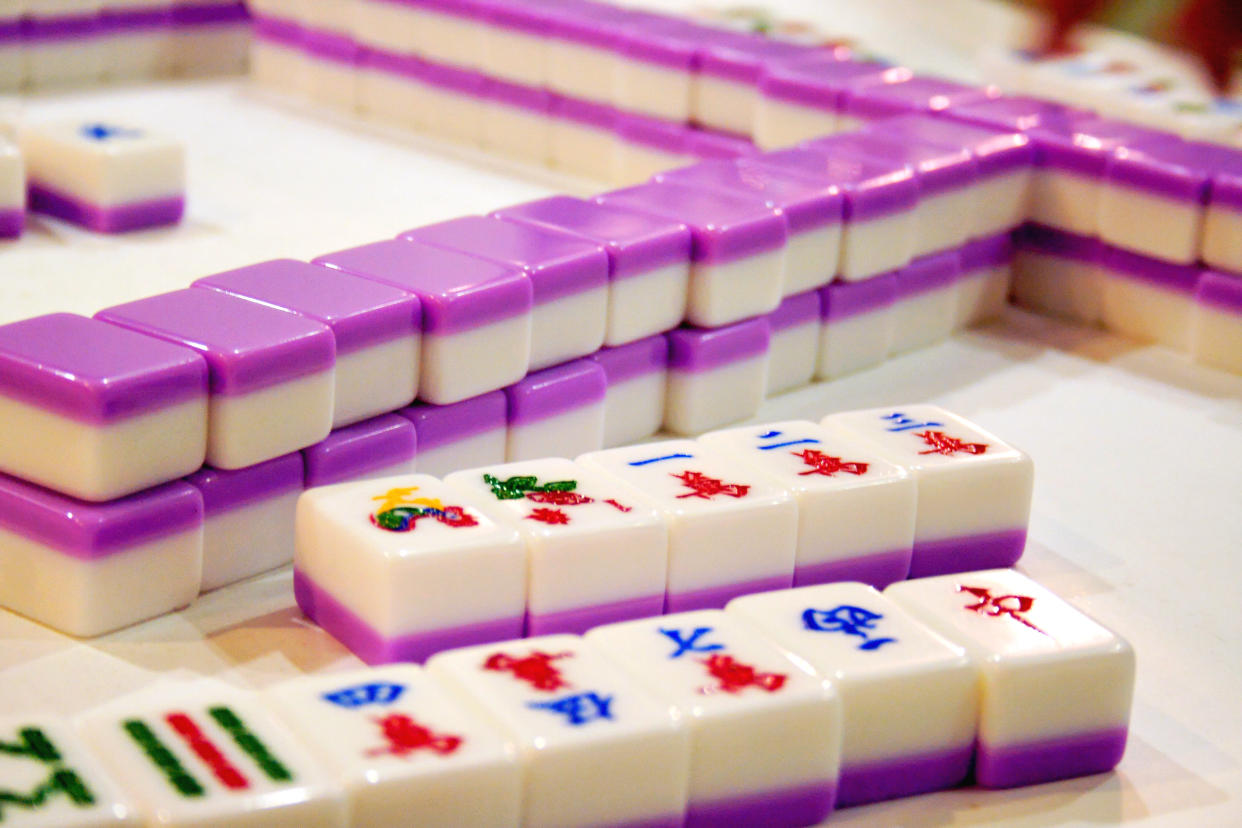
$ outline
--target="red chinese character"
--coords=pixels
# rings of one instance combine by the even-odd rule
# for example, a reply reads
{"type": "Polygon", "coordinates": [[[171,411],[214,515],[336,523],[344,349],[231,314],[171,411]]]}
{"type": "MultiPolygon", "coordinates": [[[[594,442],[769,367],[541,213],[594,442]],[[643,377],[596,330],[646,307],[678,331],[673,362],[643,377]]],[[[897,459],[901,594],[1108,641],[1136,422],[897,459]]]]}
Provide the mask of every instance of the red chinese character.
{"type": "Polygon", "coordinates": [[[732,656],[724,654],[714,654],[701,662],[707,666],[709,674],[720,682],[718,689],[730,693],[738,693],[750,686],[756,686],[770,693],[780,690],[788,679],[786,675],[774,673],[759,673],[754,667],[736,661],[732,656]]]}
{"type": "Polygon", "coordinates": [[[604,500],[603,502],[611,506],[624,513],[632,511],[632,507],[626,506],[613,499],[604,500]]]}
{"type": "Polygon", "coordinates": [[[543,503],[558,506],[571,506],[587,504],[594,502],[590,497],[569,491],[547,491],[541,492],[535,491],[526,494],[526,499],[539,503],[543,503]]]}
{"type": "Polygon", "coordinates": [[[1035,599],[1029,596],[1011,595],[993,596],[988,588],[974,587],[959,585],[957,591],[969,593],[979,599],[978,603],[965,605],[964,609],[993,617],[1007,616],[1040,633],[1046,635],[1046,633],[1021,615],[1032,609],[1035,599]]]}
{"type": "Polygon", "coordinates": [[[684,485],[693,491],[676,496],[678,499],[694,497],[703,499],[711,500],[718,495],[722,495],[739,499],[746,496],[749,490],[750,485],[734,484],[725,484],[721,480],[709,477],[701,473],[692,471],[687,471],[680,474],[673,474],[674,477],[682,481],[684,485]]]}
{"type": "Polygon", "coordinates": [[[551,525],[565,525],[570,523],[570,516],[560,509],[552,508],[536,508],[525,518],[551,525]]]}
{"type": "Polygon", "coordinates": [[[403,758],[421,749],[427,749],[441,755],[449,755],[458,749],[463,741],[461,737],[434,734],[431,730],[420,725],[404,714],[392,714],[375,720],[380,726],[383,737],[388,744],[384,747],[368,750],[366,756],[392,755],[403,758]]]}
{"type": "Polygon", "coordinates": [[[804,464],[812,468],[807,471],[800,472],[799,476],[814,475],[821,475],[830,477],[839,472],[860,476],[866,473],[869,467],[869,463],[859,462],[843,462],[841,458],[827,455],[813,448],[799,452],[792,452],[793,455],[802,459],[804,464]]]}
{"type": "Polygon", "coordinates": [[[939,431],[926,431],[915,435],[923,439],[924,443],[932,448],[918,453],[921,455],[938,454],[950,456],[958,452],[962,452],[973,455],[983,455],[986,451],[989,444],[979,443],[967,443],[957,438],[950,437],[939,431]]]}
{"type": "Polygon", "coordinates": [[[571,657],[572,653],[549,654],[534,650],[530,655],[524,658],[515,658],[504,653],[496,653],[487,658],[483,666],[484,670],[511,672],[516,679],[529,683],[534,689],[551,692],[571,685],[561,677],[560,671],[551,663],[556,660],[571,657]]]}

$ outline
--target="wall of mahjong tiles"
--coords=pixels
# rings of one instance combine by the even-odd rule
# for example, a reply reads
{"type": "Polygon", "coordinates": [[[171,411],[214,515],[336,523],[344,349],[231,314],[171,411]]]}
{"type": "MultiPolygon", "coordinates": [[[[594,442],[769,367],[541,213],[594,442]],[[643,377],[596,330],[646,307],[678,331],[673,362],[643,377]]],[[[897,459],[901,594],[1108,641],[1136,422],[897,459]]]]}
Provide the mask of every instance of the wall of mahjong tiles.
{"type": "MultiPolygon", "coordinates": [[[[1003,792],[959,790],[838,812],[837,825],[1037,825],[1060,824],[1224,825],[1242,822],[1242,674],[1230,656],[1242,650],[1242,624],[1237,619],[1237,544],[1241,537],[1242,379],[1191,364],[1181,355],[1010,309],[1003,320],[842,380],[813,385],[768,400],[753,421],[820,417],[829,412],[915,401],[931,401],[964,415],[1029,453],[1037,466],[1031,532],[1021,569],[1131,640],[1140,666],[1130,746],[1116,774],[1003,792]]],[[[311,257],[458,215],[484,212],[557,192],[592,193],[599,187],[514,168],[490,159],[332,121],[266,101],[235,80],[93,90],[35,97],[24,101],[25,117],[95,116],[123,118],[160,127],[186,140],[191,174],[187,220],[176,229],[116,237],[93,236],[53,222],[37,222],[22,241],[0,249],[0,324],[59,309],[89,314],[103,307],[183,286],[201,276],[277,256],[311,257]]],[[[298,614],[288,568],[207,594],[187,610],[87,642],[78,642],[0,610],[0,712],[73,715],[166,678],[217,677],[241,687],[265,688],[289,677],[356,668],[357,660],[298,614]]],[[[920,45],[910,24],[894,23],[895,0],[863,13],[846,3],[789,2],[770,4],[840,31],[856,30],[912,61],[969,73],[969,61],[941,44],[920,45]]],[[[991,19],[979,14],[962,18],[982,27],[991,19]]]]}

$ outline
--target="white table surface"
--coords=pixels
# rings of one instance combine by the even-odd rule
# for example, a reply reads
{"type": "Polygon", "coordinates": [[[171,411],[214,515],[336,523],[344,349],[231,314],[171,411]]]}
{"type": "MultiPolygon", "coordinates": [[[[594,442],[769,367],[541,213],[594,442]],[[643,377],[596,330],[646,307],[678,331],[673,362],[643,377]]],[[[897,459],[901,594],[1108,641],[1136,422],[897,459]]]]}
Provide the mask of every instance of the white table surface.
{"type": "MultiPolygon", "coordinates": [[[[1175,353],[1010,310],[1004,321],[850,378],[799,390],[768,401],[756,420],[819,416],[838,410],[925,400],[946,405],[1032,454],[1037,470],[1030,544],[1020,567],[1131,640],[1138,654],[1139,670],[1130,746],[1117,773],[1007,792],[960,790],[843,811],[832,819],[836,825],[1090,825],[1217,826],[1242,824],[1242,379],[1191,364],[1175,353]]],[[[418,225],[568,190],[585,193],[599,188],[523,172],[475,156],[447,154],[425,142],[347,126],[263,101],[237,80],[96,90],[30,99],[25,106],[28,121],[71,115],[128,118],[178,134],[188,143],[191,173],[189,215],[182,227],[114,238],[95,236],[37,217],[25,239],[0,247],[0,323],[61,309],[89,314],[107,305],[183,286],[202,275],[276,256],[305,257],[385,237],[418,225]]],[[[208,594],[187,610],[89,642],[78,642],[0,610],[0,714],[50,711],[68,716],[164,677],[216,676],[245,687],[260,687],[303,673],[353,668],[359,662],[297,613],[288,569],[208,594]]],[[[845,22],[846,2],[814,9],[827,22],[845,22]]]]}

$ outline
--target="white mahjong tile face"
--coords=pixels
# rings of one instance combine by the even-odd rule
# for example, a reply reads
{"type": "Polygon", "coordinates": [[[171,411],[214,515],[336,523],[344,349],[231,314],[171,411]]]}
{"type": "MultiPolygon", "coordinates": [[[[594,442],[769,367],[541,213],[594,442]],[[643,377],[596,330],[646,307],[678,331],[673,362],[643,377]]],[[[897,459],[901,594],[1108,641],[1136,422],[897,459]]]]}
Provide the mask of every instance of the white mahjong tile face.
{"type": "Polygon", "coordinates": [[[430,673],[467,695],[518,743],[524,765],[524,824],[553,826],[679,824],[685,809],[689,762],[689,735],[676,710],[658,700],[632,678],[576,636],[546,636],[451,651],[433,657],[428,663],[430,673]]]}
{"type": "Polygon", "coordinates": [[[470,493],[474,499],[490,504],[495,511],[523,528],[524,532],[549,538],[649,526],[659,522],[659,517],[655,510],[631,498],[623,486],[589,469],[563,458],[548,458],[462,471],[449,475],[444,482],[470,493]]]}
{"type": "Polygon", "coordinates": [[[454,552],[513,540],[517,531],[498,524],[484,513],[473,499],[429,475],[409,475],[312,489],[303,495],[298,511],[314,515],[315,523],[331,533],[333,541],[368,550],[387,559],[400,559],[454,552]]]}
{"type": "Polygon", "coordinates": [[[907,406],[840,413],[825,418],[822,423],[832,431],[838,428],[854,433],[875,444],[889,459],[915,470],[934,470],[949,466],[1020,460],[1024,458],[1023,454],[965,420],[937,406],[920,404],[907,406]]]}
{"type": "Polygon", "coordinates": [[[279,827],[293,824],[316,828],[335,828],[345,823],[345,807],[341,793],[289,732],[249,694],[210,682],[165,686],[118,700],[84,715],[78,724],[90,746],[109,759],[111,770],[145,811],[157,813],[159,825],[207,827],[222,825],[245,815],[247,825],[279,827]]]}
{"type": "Polygon", "coordinates": [[[742,591],[787,586],[792,578],[797,543],[798,509],[792,494],[731,455],[723,454],[694,441],[680,440],[595,452],[578,457],[578,462],[613,476],[632,489],[635,495],[660,511],[669,529],[668,607],[687,610],[722,604],[725,596],[714,595],[711,590],[742,591]]]}
{"type": "Polygon", "coordinates": [[[427,475],[412,475],[311,489],[299,499],[295,530],[295,567],[382,633],[393,635],[522,614],[526,591],[526,547],[517,529],[496,523],[470,496],[427,475]]]}
{"type": "Polygon", "coordinates": [[[349,791],[356,825],[394,825],[403,820],[416,824],[463,825],[515,824],[520,817],[520,772],[515,748],[482,718],[470,712],[425,671],[412,665],[394,665],[369,670],[299,679],[274,687],[264,695],[272,707],[312,749],[349,791]]]}
{"type": "Polygon", "coordinates": [[[748,463],[777,478],[784,487],[801,491],[834,491],[908,479],[908,475],[904,470],[888,462],[866,444],[808,421],[786,421],[771,424],[716,431],[700,436],[699,441],[710,447],[742,456],[748,463]]]}
{"type": "Polygon", "coordinates": [[[829,682],[815,675],[805,663],[787,654],[753,628],[719,610],[704,610],[605,626],[588,632],[586,638],[662,698],[677,705],[693,732],[691,799],[723,800],[745,793],[786,789],[815,782],[833,784],[837,775],[842,724],[839,696],[829,682]]]}
{"type": "Polygon", "coordinates": [[[872,587],[858,583],[836,583],[744,596],[730,602],[726,610],[757,625],[782,645],[805,660],[824,676],[840,681],[849,681],[964,659],[964,650],[941,637],[872,587]]]}
{"type": "Polygon", "coordinates": [[[519,528],[526,541],[528,554],[528,607],[532,633],[544,632],[536,618],[547,613],[590,607],[628,599],[658,597],[664,594],[668,559],[668,532],[661,516],[617,481],[566,459],[544,459],[463,471],[448,476],[445,482],[466,492],[499,519],[519,528]]]}
{"type": "Polygon", "coordinates": [[[322,756],[351,781],[374,784],[415,775],[486,764],[513,764],[512,750],[498,733],[459,704],[425,671],[414,665],[394,665],[360,671],[294,680],[268,690],[267,697],[302,737],[315,743],[322,756]]]}
{"type": "Polygon", "coordinates": [[[506,725],[525,744],[538,750],[634,736],[647,732],[667,732],[679,726],[673,712],[577,636],[555,635],[454,650],[434,656],[427,665],[430,672],[462,687],[506,725]]]}
{"type": "Polygon", "coordinates": [[[990,657],[1010,658],[1037,657],[1077,650],[1091,650],[1116,646],[1120,638],[1041,585],[1015,570],[997,569],[912,580],[890,587],[891,596],[927,617],[935,617],[940,627],[951,632],[953,639],[990,657]]]}
{"type": "Polygon", "coordinates": [[[757,473],[731,456],[690,440],[676,440],[614,449],[583,455],[580,460],[615,475],[638,490],[664,511],[682,515],[700,515],[790,501],[790,494],[767,477],[757,473]]]}
{"type": "Polygon", "coordinates": [[[866,411],[849,411],[825,417],[821,423],[829,429],[855,433],[873,443],[892,461],[910,469],[931,470],[968,463],[975,464],[1023,459],[1023,454],[971,423],[937,406],[915,405],[890,408],[872,408],[866,411]]]}
{"type": "Polygon", "coordinates": [[[726,611],[756,626],[835,683],[844,701],[843,763],[852,764],[965,748],[974,741],[978,711],[978,667],[963,648],[950,643],[869,586],[846,582],[740,597],[730,602],[726,611]]]}
{"type": "Polygon", "coordinates": [[[890,586],[885,593],[947,637],[972,651],[984,670],[979,740],[992,745],[1036,742],[1045,739],[1127,726],[1132,701],[1135,665],[1133,650],[1127,642],[1029,578],[1013,570],[997,569],[912,580],[890,586]]]}
{"type": "Polygon", "coordinates": [[[830,685],[812,672],[804,662],[796,661],[760,634],[719,610],[702,610],[598,627],[586,635],[587,641],[629,668],[638,678],[663,697],[674,701],[692,720],[734,714],[745,710],[832,697],[830,685]]]}
{"type": "Polygon", "coordinates": [[[101,121],[69,121],[39,128],[48,138],[66,147],[72,147],[74,151],[100,155],[161,150],[169,144],[169,139],[144,128],[119,122],[101,121]]]}
{"type": "Polygon", "coordinates": [[[137,826],[141,824],[136,812],[113,781],[104,774],[101,758],[93,757],[67,725],[50,717],[8,717],[0,720],[0,825],[24,828],[103,828],[107,826],[137,826]]]}

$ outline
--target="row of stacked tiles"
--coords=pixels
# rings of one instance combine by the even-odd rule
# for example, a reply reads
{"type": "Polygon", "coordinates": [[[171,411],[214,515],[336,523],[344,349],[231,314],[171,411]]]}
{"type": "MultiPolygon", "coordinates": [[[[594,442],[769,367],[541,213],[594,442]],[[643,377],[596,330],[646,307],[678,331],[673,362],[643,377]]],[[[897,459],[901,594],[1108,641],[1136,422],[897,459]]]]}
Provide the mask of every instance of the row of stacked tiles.
{"type": "Polygon", "coordinates": [[[1029,225],[1016,235],[1017,247],[1013,270],[1012,297],[1017,304],[1036,311],[1089,325],[1098,325],[1142,341],[1153,342],[1190,354],[1195,361],[1242,375],[1242,276],[1155,260],[1103,244],[1097,240],[1037,225],[1029,225]]]}
{"type": "MultiPolygon", "coordinates": [[[[386,570],[404,557],[376,560],[374,541],[400,545],[439,534],[451,545],[489,531],[442,531],[438,522],[410,537],[417,519],[395,534],[372,526],[375,490],[362,499],[366,509],[351,530],[369,544],[357,551],[345,544],[318,563],[305,548],[299,566],[304,594],[323,586],[326,601],[361,619],[361,639],[307,602],[307,611],[370,661],[382,660],[388,641],[409,637],[404,654],[442,629],[471,627],[494,638],[521,634],[528,608],[537,615],[533,629],[577,629],[575,619],[598,618],[601,604],[632,614],[662,611],[669,589],[676,593],[670,606],[684,606],[690,592],[713,602],[756,585],[776,586],[849,577],[879,584],[915,574],[1013,562],[1022,551],[1030,496],[1030,464],[1024,457],[946,411],[920,405],[870,423],[888,424],[900,445],[848,451],[859,439],[833,437],[808,422],[746,430],[714,439],[726,445],[773,431],[807,431],[792,448],[769,436],[741,466],[771,457],[787,466],[753,473],[777,478],[764,496],[730,497],[712,508],[736,506],[760,520],[745,537],[755,545],[739,548],[737,536],[723,540],[732,560],[717,561],[715,544],[663,530],[638,533],[655,543],[638,566],[629,547],[609,557],[597,555],[598,540],[588,543],[589,556],[563,575],[563,561],[521,563],[527,553],[511,544],[502,550],[506,565],[490,573],[499,582],[496,596],[462,577],[453,577],[427,606],[395,591],[441,582],[410,561],[406,578],[386,570]],[[964,466],[963,482],[990,480],[979,496],[944,497],[919,511],[912,479],[929,460],[947,466],[923,485],[930,498],[940,487],[957,485],[949,472],[964,466]],[[790,496],[770,497],[772,490],[831,497],[829,503],[801,503],[800,541],[763,523],[789,520],[790,496]],[[928,435],[948,426],[975,439],[927,443],[928,435]],[[689,543],[699,550],[690,559],[668,551],[689,543]],[[794,545],[769,557],[777,536],[794,545]],[[378,603],[368,592],[391,594],[392,600],[378,603]],[[446,619],[436,608],[458,601],[446,619]],[[343,581],[337,564],[357,578],[343,581]],[[899,453],[916,445],[925,454],[899,453]],[[978,498],[994,505],[981,511],[978,498]]],[[[200,593],[279,566],[295,558],[295,509],[306,486],[375,488],[370,480],[405,475],[444,447],[437,445],[414,456],[415,433],[428,443],[456,432],[453,470],[476,464],[503,481],[520,474],[496,468],[504,462],[504,399],[486,399],[441,410],[410,410],[410,419],[391,415],[348,428],[320,446],[236,472],[210,470],[106,504],[85,504],[11,478],[0,479],[0,605],[72,635],[94,636],[183,607],[200,593]]],[[[619,483],[587,496],[600,505],[614,500],[630,508],[596,505],[584,511],[631,526],[639,517],[619,483]]],[[[440,575],[469,571],[473,558],[458,553],[440,575]]],[[[656,470],[659,482],[672,483],[661,470],[687,458],[684,446],[656,470]]],[[[732,471],[717,464],[710,471],[723,480],[732,471]]],[[[541,528],[514,516],[523,529],[541,528]]],[[[756,481],[742,479],[748,493],[756,481]]]]}
{"type": "Polygon", "coordinates": [[[1134,685],[1134,653],[1126,642],[1045,588],[1013,570],[987,570],[901,582],[881,593],[860,583],[842,583],[770,592],[735,599],[728,607],[600,626],[582,636],[558,635],[445,651],[423,666],[397,665],[291,680],[254,694],[211,681],[171,683],[109,702],[68,723],[49,717],[7,717],[0,725],[0,767],[10,781],[2,815],[22,826],[78,828],[221,825],[378,828],[405,825],[451,828],[727,827],[816,825],[842,807],[942,790],[971,781],[988,789],[1019,786],[1109,771],[1124,754],[1134,685]]]}
{"type": "MultiPolygon", "coordinates": [[[[788,95],[792,99],[763,107],[767,120],[739,132],[765,134],[758,126],[775,121],[765,132],[781,134],[779,140],[759,140],[761,146],[780,146],[897,116],[932,112],[952,119],[1021,131],[1032,140],[1038,175],[1029,210],[1033,221],[1178,264],[1202,260],[1212,267],[1242,273],[1242,152],[1210,144],[1185,141],[1171,133],[1102,118],[1092,112],[1021,99],[996,98],[991,92],[913,76],[907,71],[828,57],[791,62],[785,50],[803,48],[759,40],[750,58],[765,72],[764,95],[788,95]],[[829,117],[816,119],[796,109],[799,105],[814,113],[816,100],[828,107],[829,117]],[[854,116],[835,113],[841,100],[852,102],[854,116]]],[[[278,27],[259,41],[304,56],[309,64],[290,66],[288,58],[255,61],[259,79],[288,85],[291,78],[311,78],[301,91],[314,91],[313,72],[334,72],[332,102],[347,109],[361,108],[378,118],[421,129],[430,128],[460,140],[483,142],[489,149],[623,184],[694,157],[694,130],[654,122],[630,112],[623,100],[611,106],[556,97],[494,77],[477,76],[468,84],[460,72],[406,58],[355,50],[346,64],[324,56],[299,35],[278,27]]],[[[745,147],[718,146],[719,154],[744,153],[745,147]]],[[[756,110],[734,101],[730,113],[756,110]]],[[[493,27],[478,25],[478,30],[502,38],[493,27]]],[[[402,6],[402,13],[423,14],[416,6],[402,6]]],[[[370,5],[394,7],[387,0],[370,5]]],[[[502,72],[488,63],[484,71],[502,72]]]]}
{"type": "Polygon", "coordinates": [[[444,139],[458,146],[478,147],[519,161],[552,167],[576,176],[619,185],[640,182],[655,173],[699,159],[729,159],[755,153],[755,145],[743,137],[660,120],[501,81],[458,68],[366,50],[345,65],[322,56],[299,28],[282,21],[259,19],[252,48],[252,77],[262,86],[294,99],[309,100],[387,126],[444,139]]]}
{"type": "Polygon", "coordinates": [[[24,230],[27,210],[55,216],[96,232],[113,233],[177,223],[185,211],[185,154],[182,144],[144,129],[104,122],[70,122],[22,126],[18,143],[11,143],[0,133],[0,239],[20,236],[24,230]]]}
{"type": "Polygon", "coordinates": [[[193,75],[241,72],[246,65],[250,26],[245,4],[239,0],[6,0],[0,10],[0,91],[185,74],[193,75]]]}
{"type": "MultiPolygon", "coordinates": [[[[1,401],[24,426],[24,440],[0,442],[0,470],[86,500],[107,500],[190,473],[203,463],[222,469],[240,469],[315,444],[337,427],[402,407],[415,398],[446,405],[506,386],[537,370],[677,327],[683,319],[702,328],[678,334],[689,350],[715,350],[712,359],[688,358],[684,368],[703,369],[741,356],[727,343],[745,340],[751,356],[766,349],[767,333],[717,333],[733,323],[777,312],[787,296],[813,307],[809,292],[830,283],[853,287],[837,305],[871,310],[892,292],[883,274],[906,271],[910,294],[969,283],[964,321],[994,313],[1003,295],[1008,246],[1003,233],[1020,220],[1025,171],[1006,164],[979,177],[972,152],[932,146],[901,153],[899,141],[877,135],[839,136],[741,162],[709,163],[671,172],[654,182],[605,194],[591,201],[557,197],[411,230],[399,238],[321,256],[312,263],[272,261],[200,279],[194,287],[109,308],[96,315],[103,325],[63,314],[28,320],[0,328],[1,401]],[[860,144],[891,145],[890,156],[872,160],[860,144]],[[926,254],[963,245],[961,260],[926,254]],[[927,164],[917,176],[904,160],[915,155],[927,164]],[[150,440],[142,454],[128,450],[135,440],[150,440]],[[993,213],[982,206],[1003,200],[1006,208],[993,213]],[[954,279],[959,268],[973,278],[954,279]]],[[[902,328],[900,350],[935,340],[937,325],[957,325],[955,309],[902,328]]],[[[748,413],[732,410],[690,423],[670,421],[673,428],[696,431],[748,413]]],[[[889,350],[886,329],[853,337],[873,355],[889,350]]],[[[907,126],[915,130],[931,119],[915,117],[907,126]]]]}
{"type": "Polygon", "coordinates": [[[489,78],[501,99],[555,95],[584,117],[603,108],[671,124],[689,124],[755,139],[762,147],[782,146],[877,118],[932,109],[996,93],[933,79],[916,79],[904,68],[851,60],[847,49],[774,40],[758,35],[709,27],[675,17],[581,0],[543,4],[518,0],[354,0],[331,5],[295,0],[256,1],[261,44],[255,54],[256,74],[281,84],[280,75],[303,75],[305,92],[328,104],[349,106],[355,67],[426,78],[435,85],[469,89],[461,78],[489,78]]]}
{"type": "Polygon", "coordinates": [[[1034,144],[1036,172],[1026,218],[1038,224],[1093,239],[1148,257],[1176,264],[1204,263],[1209,267],[1242,274],[1242,151],[1206,143],[1186,141],[1170,133],[1098,117],[1093,113],[1026,98],[1003,98],[953,109],[945,117],[1021,132],[1034,144]]]}
{"type": "Polygon", "coordinates": [[[440,650],[527,635],[578,633],[599,624],[671,612],[720,607],[736,596],[789,586],[851,580],[882,587],[901,579],[1013,565],[1024,549],[1033,475],[1029,457],[935,405],[832,414],[820,424],[792,421],[708,433],[696,441],[679,440],[590,452],[575,459],[544,459],[461,470],[443,479],[417,475],[321,487],[305,493],[296,507],[294,589],[302,611],[368,663],[422,660],[440,650]]]}
{"type": "MultiPolygon", "coordinates": [[[[850,60],[844,55],[709,29],[661,17],[657,31],[674,24],[705,34],[687,37],[690,44],[724,38],[730,45],[717,47],[732,59],[765,67],[764,95],[753,105],[758,123],[729,133],[713,125],[722,118],[734,122],[746,108],[728,97],[711,105],[719,114],[715,122],[671,120],[659,98],[675,90],[666,83],[652,85],[641,69],[632,94],[623,80],[610,100],[575,97],[512,79],[485,59],[480,69],[450,65],[404,53],[359,45],[340,34],[324,34],[287,19],[265,17],[258,20],[251,72],[260,85],[392,126],[422,132],[617,185],[631,183],[696,158],[731,158],[755,152],[750,135],[763,147],[785,146],[903,114],[926,114],[951,106],[983,100],[996,93],[930,78],[917,78],[904,68],[850,60]],[[786,100],[779,97],[787,88],[802,85],[820,87],[822,102],[813,94],[786,100]]],[[[619,57],[612,74],[627,79],[634,65],[619,57]]],[[[422,14],[415,7],[382,1],[371,5],[399,9],[401,14],[422,14]]],[[[734,82],[702,77],[697,83],[730,86],[734,82]]],[[[649,20],[636,30],[644,33],[652,27],[649,20]]],[[[485,25],[476,28],[504,37],[485,25]]]]}

